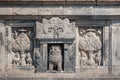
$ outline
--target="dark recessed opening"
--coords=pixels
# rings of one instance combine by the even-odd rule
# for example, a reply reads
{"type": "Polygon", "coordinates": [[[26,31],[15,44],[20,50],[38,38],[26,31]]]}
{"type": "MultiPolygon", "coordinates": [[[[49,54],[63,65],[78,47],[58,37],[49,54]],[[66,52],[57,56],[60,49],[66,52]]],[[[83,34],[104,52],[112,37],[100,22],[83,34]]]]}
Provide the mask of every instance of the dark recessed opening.
{"type": "MultiPolygon", "coordinates": [[[[57,47],[59,46],[60,47],[61,54],[60,55],[61,55],[62,63],[61,63],[61,69],[63,71],[64,70],[64,45],[63,44],[48,44],[48,68],[47,69],[50,70],[50,68],[49,67],[51,62],[50,61],[51,61],[50,56],[51,54],[50,54],[50,51],[52,46],[56,46],[57,47]]],[[[53,66],[53,69],[54,71],[59,71],[59,67],[55,60],[55,62],[53,61],[53,65],[52,66],[53,66]]],[[[57,58],[56,56],[53,60],[54,60],[55,58],[57,58]]],[[[56,59],[57,60],[57,59],[56,59]]],[[[59,59],[58,59],[59,60],[59,59]]]]}

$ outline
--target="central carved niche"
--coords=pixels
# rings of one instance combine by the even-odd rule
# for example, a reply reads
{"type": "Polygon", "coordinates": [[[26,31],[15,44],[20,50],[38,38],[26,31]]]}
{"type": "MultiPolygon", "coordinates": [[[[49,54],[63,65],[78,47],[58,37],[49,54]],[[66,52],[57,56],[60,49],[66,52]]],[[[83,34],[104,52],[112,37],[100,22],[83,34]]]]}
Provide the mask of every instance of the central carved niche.
{"type": "Polygon", "coordinates": [[[36,65],[37,70],[36,73],[37,71],[40,72],[38,71],[45,72],[74,72],[75,70],[75,57],[76,59],[75,54],[75,35],[76,37],[75,30],[75,22],[69,22],[71,21],[67,18],[63,19],[61,19],[58,17],[53,17],[50,19],[43,18],[43,20],[41,21],[37,21],[36,24],[36,39],[39,41],[41,50],[41,58],[40,60],[42,61],[38,62],[42,65],[36,65]],[[48,50],[47,52],[45,51],[48,50]]]}
{"type": "Polygon", "coordinates": [[[49,44],[48,47],[48,57],[49,55],[48,60],[48,67],[49,65],[48,70],[51,72],[58,71],[62,72],[63,70],[64,62],[63,64],[64,60],[64,53],[63,49],[64,49],[62,44],[49,44]]]}

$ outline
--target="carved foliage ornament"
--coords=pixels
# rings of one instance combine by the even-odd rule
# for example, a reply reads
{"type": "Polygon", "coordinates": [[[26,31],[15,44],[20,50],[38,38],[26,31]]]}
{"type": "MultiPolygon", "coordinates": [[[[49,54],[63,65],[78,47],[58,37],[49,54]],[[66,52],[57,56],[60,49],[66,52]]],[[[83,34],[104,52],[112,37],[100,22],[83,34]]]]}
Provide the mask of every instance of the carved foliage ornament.
{"type": "Polygon", "coordinates": [[[36,25],[37,23],[36,28],[36,38],[40,38],[38,39],[43,38],[75,38],[75,31],[74,33],[75,29],[74,31],[75,27],[75,23],[74,22],[72,23],[69,22],[69,18],[68,20],[67,18],[63,20],[57,17],[55,17],[51,18],[50,20],[48,20],[44,18],[42,22],[43,23],[37,22],[36,25]]]}

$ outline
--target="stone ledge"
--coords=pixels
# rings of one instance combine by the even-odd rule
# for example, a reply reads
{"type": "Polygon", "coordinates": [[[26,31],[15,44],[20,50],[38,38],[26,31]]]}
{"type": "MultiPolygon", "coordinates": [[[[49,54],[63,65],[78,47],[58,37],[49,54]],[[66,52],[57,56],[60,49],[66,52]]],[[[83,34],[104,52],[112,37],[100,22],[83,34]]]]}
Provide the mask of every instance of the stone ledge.
{"type": "Polygon", "coordinates": [[[116,2],[120,1],[120,0],[98,0],[96,1],[108,2],[116,2]]]}
{"type": "Polygon", "coordinates": [[[0,15],[16,15],[16,16],[20,15],[18,16],[23,15],[40,15],[42,16],[47,15],[45,16],[50,15],[48,16],[53,15],[57,15],[57,16],[61,15],[65,15],[63,16],[68,15],[82,15],[85,16],[83,15],[91,16],[89,15],[94,16],[99,16],[97,15],[105,16],[110,15],[108,16],[113,15],[119,16],[120,15],[119,11],[120,13],[120,7],[115,7],[111,8],[110,6],[110,8],[106,7],[3,7],[5,8],[1,7],[0,6],[0,10],[3,12],[0,12],[0,15]]]}
{"type": "Polygon", "coordinates": [[[53,5],[60,4],[68,4],[66,5],[75,4],[81,4],[79,5],[88,4],[92,4],[96,5],[103,4],[111,4],[109,5],[114,4],[119,4],[120,2],[120,0],[0,0],[0,4],[29,4],[27,3],[32,4],[55,4],[53,5]]]}
{"type": "Polygon", "coordinates": [[[120,0],[97,0],[97,4],[120,4],[120,0]]]}
{"type": "Polygon", "coordinates": [[[5,1],[7,2],[12,1],[10,2],[15,1],[22,1],[20,2],[29,1],[27,2],[32,1],[32,2],[39,1],[43,1],[41,2],[48,1],[74,1],[74,2],[78,1],[82,2],[83,1],[87,2],[92,1],[96,1],[94,0],[0,0],[0,2],[5,1]]]}
{"type": "Polygon", "coordinates": [[[120,0],[0,0],[0,2],[120,2],[120,0]]]}
{"type": "Polygon", "coordinates": [[[6,78],[9,80],[119,80],[120,78],[26,78],[22,77],[24,78],[6,78]]]}
{"type": "Polygon", "coordinates": [[[84,4],[82,3],[86,4],[90,4],[88,3],[93,4],[95,4],[95,0],[0,0],[0,4],[29,4],[27,3],[32,4],[84,4]]]}
{"type": "MultiPolygon", "coordinates": [[[[41,2],[48,1],[70,1],[77,2],[75,1],[83,2],[83,1],[87,2],[92,1],[97,1],[95,0],[4,0],[0,0],[0,2],[4,2],[5,1],[7,2],[12,1],[10,2],[19,1],[24,2],[25,1],[29,1],[27,2],[31,1],[34,2],[37,1],[41,1],[39,2],[43,1],[41,2]]],[[[97,0],[99,2],[99,1],[106,2],[119,2],[120,0],[97,0]]]]}
{"type": "Polygon", "coordinates": [[[24,77],[1,77],[0,80],[120,80],[120,78],[115,77],[111,78],[108,77],[104,78],[100,77],[102,78],[93,78],[95,77],[91,78],[64,78],[66,77],[60,78],[50,78],[52,77],[46,78],[48,77],[44,78],[38,78],[24,77]]]}

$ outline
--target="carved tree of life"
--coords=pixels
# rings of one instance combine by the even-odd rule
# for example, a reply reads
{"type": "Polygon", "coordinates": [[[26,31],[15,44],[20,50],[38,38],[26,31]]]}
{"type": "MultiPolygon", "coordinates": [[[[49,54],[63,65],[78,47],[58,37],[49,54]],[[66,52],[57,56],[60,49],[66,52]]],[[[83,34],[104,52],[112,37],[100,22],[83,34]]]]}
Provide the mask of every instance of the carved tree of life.
{"type": "MultiPolygon", "coordinates": [[[[96,64],[95,61],[95,54],[94,56],[95,53],[93,52],[98,52],[100,50],[102,46],[100,38],[96,35],[96,30],[94,29],[85,29],[87,30],[82,30],[82,32],[80,32],[79,44],[79,48],[81,52],[82,51],[86,52],[88,56],[88,60],[86,64],[92,66],[96,64]]],[[[100,53],[96,53],[98,54],[100,53]]]]}
{"type": "MultiPolygon", "coordinates": [[[[15,37],[12,39],[14,40],[12,44],[12,51],[15,52],[15,56],[17,51],[18,54],[19,52],[20,57],[19,61],[19,65],[24,66],[26,66],[26,60],[27,60],[28,63],[28,58],[30,60],[31,59],[30,52],[29,54],[31,43],[30,45],[30,40],[28,36],[25,32],[27,32],[27,30],[22,29],[18,31],[20,32],[18,35],[16,31],[15,33],[15,37]],[[27,58],[27,59],[26,59],[26,58],[27,58]]],[[[31,65],[31,64],[30,63],[30,65],[31,65]]]]}

